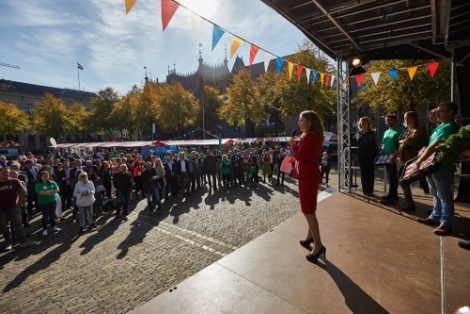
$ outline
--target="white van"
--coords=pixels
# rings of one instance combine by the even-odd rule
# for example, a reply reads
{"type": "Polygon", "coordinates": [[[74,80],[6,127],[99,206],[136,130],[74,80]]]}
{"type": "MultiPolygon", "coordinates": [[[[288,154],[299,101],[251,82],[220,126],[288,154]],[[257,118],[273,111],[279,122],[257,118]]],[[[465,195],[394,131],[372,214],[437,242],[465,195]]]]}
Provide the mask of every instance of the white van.
{"type": "Polygon", "coordinates": [[[13,160],[18,158],[19,154],[19,152],[17,148],[0,148],[0,156],[5,156],[7,160],[13,160]]]}

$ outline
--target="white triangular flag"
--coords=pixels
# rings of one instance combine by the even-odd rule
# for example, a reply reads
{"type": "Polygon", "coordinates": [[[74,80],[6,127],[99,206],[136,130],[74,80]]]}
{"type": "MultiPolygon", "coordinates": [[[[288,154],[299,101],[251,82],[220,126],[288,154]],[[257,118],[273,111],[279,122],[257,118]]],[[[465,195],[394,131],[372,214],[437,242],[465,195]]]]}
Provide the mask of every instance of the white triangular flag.
{"type": "Polygon", "coordinates": [[[378,80],[380,76],[381,72],[375,72],[371,74],[372,77],[375,84],[376,86],[378,81],[378,80]]]}
{"type": "Polygon", "coordinates": [[[310,77],[311,69],[305,68],[307,81],[307,84],[310,84],[310,77]]]}
{"type": "Polygon", "coordinates": [[[333,83],[335,79],[335,75],[331,75],[330,87],[333,87],[333,83]]]}
{"type": "Polygon", "coordinates": [[[265,51],[265,55],[264,62],[265,72],[267,72],[269,64],[272,58],[272,55],[265,51]]]}
{"type": "Polygon", "coordinates": [[[199,34],[200,29],[203,23],[204,23],[204,19],[203,19],[194,13],[192,13],[191,16],[191,24],[192,36],[193,40],[196,40],[199,34]]]}

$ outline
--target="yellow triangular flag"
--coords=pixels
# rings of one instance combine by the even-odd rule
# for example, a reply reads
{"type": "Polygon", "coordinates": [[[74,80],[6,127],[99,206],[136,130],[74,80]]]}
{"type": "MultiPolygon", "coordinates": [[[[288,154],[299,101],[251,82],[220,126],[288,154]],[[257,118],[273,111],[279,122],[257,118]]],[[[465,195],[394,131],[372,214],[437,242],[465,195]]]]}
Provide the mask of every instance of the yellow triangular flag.
{"type": "Polygon", "coordinates": [[[288,67],[289,79],[291,79],[293,71],[294,65],[293,63],[289,62],[288,63],[288,67]]]}
{"type": "Polygon", "coordinates": [[[236,36],[233,36],[231,47],[230,54],[230,60],[242,44],[243,42],[244,41],[236,36]]]}
{"type": "Polygon", "coordinates": [[[407,69],[411,80],[413,80],[414,77],[418,67],[416,66],[411,66],[413,67],[408,67],[407,69]]]}
{"type": "Polygon", "coordinates": [[[323,86],[323,84],[325,73],[320,73],[320,76],[321,86],[323,86]]]}
{"type": "Polygon", "coordinates": [[[138,0],[125,0],[126,14],[127,15],[130,11],[136,2],[138,0]]]}

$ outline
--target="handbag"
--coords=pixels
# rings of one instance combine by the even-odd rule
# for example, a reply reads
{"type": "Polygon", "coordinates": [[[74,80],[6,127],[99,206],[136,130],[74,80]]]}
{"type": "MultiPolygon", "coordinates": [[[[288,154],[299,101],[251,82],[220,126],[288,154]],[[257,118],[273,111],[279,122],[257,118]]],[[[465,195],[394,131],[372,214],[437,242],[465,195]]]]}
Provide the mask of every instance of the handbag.
{"type": "Polygon", "coordinates": [[[390,164],[390,160],[394,157],[396,153],[382,153],[378,155],[374,163],[374,165],[379,166],[390,164]]]}
{"type": "Polygon", "coordinates": [[[423,161],[421,163],[419,167],[418,171],[413,173],[410,166],[412,164],[417,160],[419,156],[413,158],[406,162],[405,167],[401,176],[400,181],[406,183],[410,184],[424,177],[437,171],[440,167],[440,163],[436,161],[437,156],[437,152],[435,152],[423,161]]]}

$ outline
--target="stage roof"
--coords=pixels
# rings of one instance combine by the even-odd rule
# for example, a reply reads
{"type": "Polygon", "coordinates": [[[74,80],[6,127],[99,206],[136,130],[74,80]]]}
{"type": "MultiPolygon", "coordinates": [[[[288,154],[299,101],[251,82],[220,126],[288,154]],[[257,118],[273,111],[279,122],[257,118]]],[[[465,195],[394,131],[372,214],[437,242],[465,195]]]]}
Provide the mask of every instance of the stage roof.
{"type": "Polygon", "coordinates": [[[470,1],[466,0],[337,0],[261,0],[299,28],[310,40],[328,55],[335,59],[339,56],[347,56],[356,52],[371,60],[390,59],[419,59],[440,58],[447,59],[452,56],[451,51],[455,47],[456,62],[468,61],[470,52],[470,1]]]}

